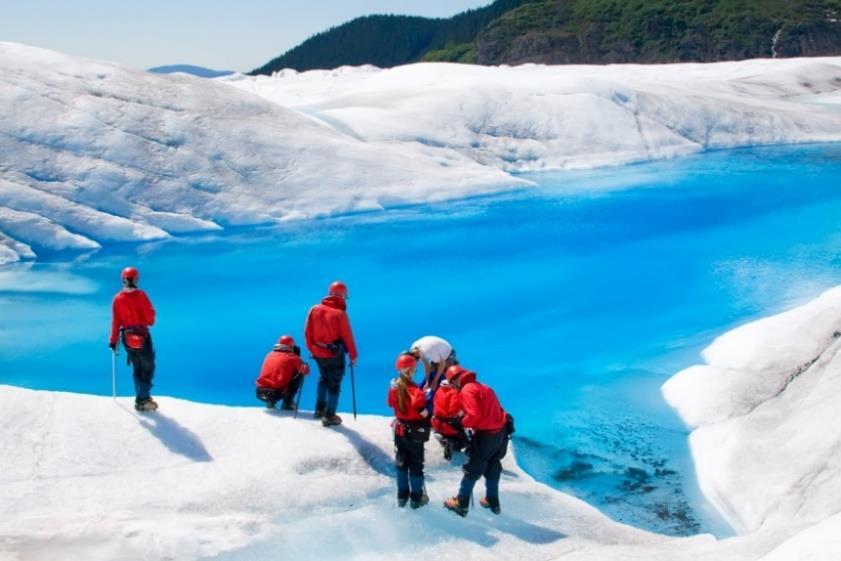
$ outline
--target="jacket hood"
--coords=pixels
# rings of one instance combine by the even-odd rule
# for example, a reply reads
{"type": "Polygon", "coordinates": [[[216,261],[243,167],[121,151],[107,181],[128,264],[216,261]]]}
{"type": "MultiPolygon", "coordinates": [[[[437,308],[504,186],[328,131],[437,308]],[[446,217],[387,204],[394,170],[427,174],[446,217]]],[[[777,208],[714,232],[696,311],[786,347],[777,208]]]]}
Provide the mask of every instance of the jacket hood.
{"type": "Polygon", "coordinates": [[[342,310],[346,310],[347,306],[345,300],[340,297],[336,296],[328,296],[323,298],[321,303],[326,306],[342,310]]]}
{"type": "Polygon", "coordinates": [[[467,371],[460,375],[460,379],[459,381],[461,388],[470,383],[476,382],[476,378],[477,376],[475,372],[471,371],[467,371]]]}

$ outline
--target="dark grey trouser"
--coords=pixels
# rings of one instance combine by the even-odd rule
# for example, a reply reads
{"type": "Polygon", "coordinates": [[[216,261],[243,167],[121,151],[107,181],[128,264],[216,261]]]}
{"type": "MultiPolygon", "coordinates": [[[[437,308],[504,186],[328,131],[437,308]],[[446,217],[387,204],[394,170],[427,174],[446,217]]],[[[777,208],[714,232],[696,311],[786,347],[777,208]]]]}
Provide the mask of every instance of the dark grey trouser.
{"type": "Polygon", "coordinates": [[[315,358],[320,373],[317,391],[317,400],[315,409],[324,411],[327,416],[334,415],[338,405],[339,394],[341,389],[341,385],[345,371],[345,356],[343,352],[339,356],[328,358],[315,358]]]}
{"type": "Polygon", "coordinates": [[[476,433],[471,440],[467,453],[468,460],[463,466],[464,473],[459,492],[459,498],[469,498],[475,484],[481,477],[485,476],[486,492],[486,497],[490,499],[498,499],[499,493],[499,482],[502,471],[501,461],[507,453],[509,439],[504,430],[494,433],[476,433]]]}
{"type": "Polygon", "coordinates": [[[133,366],[133,373],[136,395],[136,401],[141,401],[149,398],[155,371],[155,353],[151,337],[151,335],[147,335],[142,349],[134,349],[124,344],[127,354],[128,362],[133,366]]]}

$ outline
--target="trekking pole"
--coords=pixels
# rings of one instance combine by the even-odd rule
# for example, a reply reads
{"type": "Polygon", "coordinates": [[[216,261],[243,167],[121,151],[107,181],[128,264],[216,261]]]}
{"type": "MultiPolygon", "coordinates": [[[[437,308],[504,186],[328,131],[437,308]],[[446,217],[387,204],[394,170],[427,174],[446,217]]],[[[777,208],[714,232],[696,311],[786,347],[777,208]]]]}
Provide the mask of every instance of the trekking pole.
{"type": "Polygon", "coordinates": [[[352,393],[353,415],[355,421],[357,418],[357,413],[356,400],[355,387],[354,364],[352,361],[350,364],[351,381],[352,393]]]}
{"type": "Polygon", "coordinates": [[[293,412],[293,419],[297,417],[297,414],[302,393],[303,387],[305,381],[305,377],[302,377],[302,378],[298,391],[295,403],[295,409],[293,412]]]}
{"type": "Polygon", "coordinates": [[[112,352],[112,399],[116,400],[116,361],[117,353],[115,348],[112,352]]]}

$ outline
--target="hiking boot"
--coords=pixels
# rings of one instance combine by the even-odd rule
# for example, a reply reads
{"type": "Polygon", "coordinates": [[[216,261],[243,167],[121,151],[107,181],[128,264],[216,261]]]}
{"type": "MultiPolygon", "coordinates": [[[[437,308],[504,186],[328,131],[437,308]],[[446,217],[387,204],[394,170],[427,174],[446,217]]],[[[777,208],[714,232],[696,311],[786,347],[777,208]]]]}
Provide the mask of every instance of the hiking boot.
{"type": "Polygon", "coordinates": [[[281,410],[288,411],[295,411],[297,408],[294,402],[288,401],[284,401],[281,406],[281,410]]]}
{"type": "Polygon", "coordinates": [[[409,499],[409,497],[408,493],[403,494],[405,493],[398,492],[397,499],[397,501],[398,507],[402,508],[405,507],[409,499]]]}
{"type": "Polygon", "coordinates": [[[411,501],[410,505],[411,509],[417,509],[429,503],[429,497],[424,493],[420,495],[415,495],[411,496],[411,501]]]}
{"type": "Polygon", "coordinates": [[[479,502],[482,507],[488,509],[493,513],[497,515],[501,514],[501,509],[500,504],[498,498],[492,498],[482,497],[479,502]]]}
{"type": "Polygon", "coordinates": [[[453,456],[453,444],[448,438],[442,441],[444,459],[447,461],[451,460],[453,456]]]}
{"type": "Polygon", "coordinates": [[[268,409],[274,409],[275,405],[275,402],[267,400],[265,403],[265,407],[268,409]]]}
{"type": "Polygon", "coordinates": [[[468,513],[468,499],[462,499],[458,497],[452,497],[444,501],[444,506],[445,508],[454,512],[462,517],[466,517],[468,513]]]}
{"type": "Polygon", "coordinates": [[[135,409],[138,411],[154,411],[158,409],[158,405],[151,397],[146,399],[138,400],[135,403],[135,409]]]}
{"type": "Polygon", "coordinates": [[[320,409],[316,408],[313,414],[313,418],[316,420],[322,419],[324,417],[324,413],[325,413],[324,409],[320,409]]]}
{"type": "Polygon", "coordinates": [[[325,427],[340,425],[342,423],[342,419],[340,416],[333,414],[326,414],[322,419],[322,425],[325,427]]]}

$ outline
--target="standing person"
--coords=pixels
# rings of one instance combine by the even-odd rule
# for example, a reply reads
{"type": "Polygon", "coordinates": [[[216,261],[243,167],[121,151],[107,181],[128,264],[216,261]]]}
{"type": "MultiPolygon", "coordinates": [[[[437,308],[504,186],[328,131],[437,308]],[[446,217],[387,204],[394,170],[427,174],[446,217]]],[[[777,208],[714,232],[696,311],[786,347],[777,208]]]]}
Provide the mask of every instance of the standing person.
{"type": "Polygon", "coordinates": [[[502,469],[501,460],[507,454],[508,440],[508,416],[502,408],[497,397],[491,388],[476,381],[476,374],[456,365],[448,368],[446,375],[449,384],[459,389],[463,413],[462,423],[470,438],[470,442],[467,454],[468,461],[463,466],[464,473],[457,496],[447,499],[444,503],[444,507],[464,517],[467,513],[474,485],[481,477],[485,476],[486,494],[480,501],[481,506],[489,509],[495,514],[500,514],[499,485],[502,469]]]}
{"type": "Polygon", "coordinates": [[[397,358],[395,366],[399,375],[392,382],[387,397],[387,405],[393,408],[396,417],[392,424],[394,432],[395,460],[397,471],[397,501],[399,507],[404,507],[409,499],[411,508],[416,509],[428,504],[428,497],[424,490],[424,444],[429,439],[430,429],[425,397],[421,389],[414,383],[413,378],[416,369],[417,361],[411,354],[404,353],[397,358]]]}
{"type": "MultiPolygon", "coordinates": [[[[410,346],[410,353],[423,364],[425,373],[423,385],[424,390],[430,390],[433,394],[437,389],[447,367],[458,364],[455,351],[447,340],[440,337],[428,335],[420,338],[410,346]]],[[[430,394],[429,400],[433,399],[430,394]]]]}
{"type": "Polygon", "coordinates": [[[351,368],[357,360],[357,353],[348,316],[346,312],[348,293],[346,285],[340,281],[335,281],[329,286],[328,295],[318,304],[311,308],[305,324],[305,333],[306,345],[319,367],[319,378],[314,417],[322,420],[323,426],[339,425],[343,421],[336,413],[341,385],[345,370],[345,352],[349,355],[351,368]]]}
{"type": "Polygon", "coordinates": [[[139,411],[157,411],[158,405],[150,396],[155,367],[155,353],[149,328],[155,321],[155,311],[146,293],[136,287],[140,275],[135,267],[126,267],[121,274],[123,289],[115,295],[112,305],[112,323],[109,346],[115,354],[119,337],[126,349],[128,362],[133,366],[133,375],[136,394],[135,409],[139,411]]]}
{"type": "Polygon", "coordinates": [[[260,374],[256,381],[256,397],[265,403],[267,408],[273,409],[277,402],[283,400],[281,409],[291,411],[296,410],[295,397],[301,385],[304,376],[309,373],[309,366],[300,359],[300,350],[295,344],[293,337],[286,335],[282,335],[264,360],[260,374]]]}

